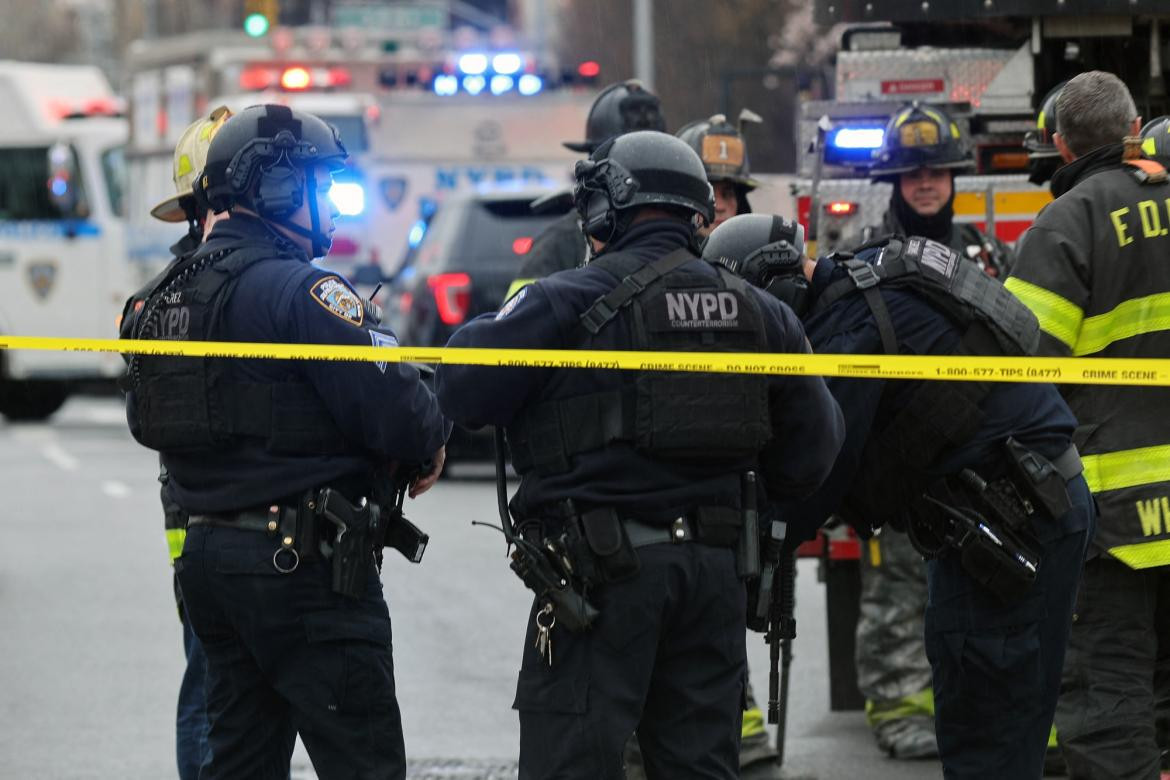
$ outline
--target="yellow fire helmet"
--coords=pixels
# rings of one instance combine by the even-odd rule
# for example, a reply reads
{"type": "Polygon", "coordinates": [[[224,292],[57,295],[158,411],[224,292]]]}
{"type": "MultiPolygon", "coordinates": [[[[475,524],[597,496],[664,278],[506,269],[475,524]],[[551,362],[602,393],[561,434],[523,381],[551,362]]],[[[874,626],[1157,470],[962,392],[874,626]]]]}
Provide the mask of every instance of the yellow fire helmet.
{"type": "Polygon", "coordinates": [[[914,103],[904,107],[894,114],[886,128],[883,144],[870,170],[873,178],[889,178],[921,168],[967,169],[972,167],[973,157],[958,126],[942,109],[914,103]]]}
{"type": "Polygon", "coordinates": [[[152,216],[162,221],[176,223],[187,221],[187,213],[183,205],[184,199],[193,198],[193,183],[204,167],[211,141],[222,126],[233,114],[226,106],[219,106],[212,111],[209,116],[195,121],[184,130],[175,148],[173,162],[173,177],[176,193],[151,209],[152,216]]]}

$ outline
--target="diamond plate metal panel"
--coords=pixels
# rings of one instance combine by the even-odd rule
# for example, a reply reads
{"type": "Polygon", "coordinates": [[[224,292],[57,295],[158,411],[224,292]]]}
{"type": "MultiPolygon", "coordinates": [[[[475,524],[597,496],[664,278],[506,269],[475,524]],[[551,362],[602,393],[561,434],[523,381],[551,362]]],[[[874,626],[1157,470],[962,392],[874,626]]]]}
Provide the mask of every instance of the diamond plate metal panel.
{"type": "Polygon", "coordinates": [[[836,94],[839,101],[888,100],[902,102],[915,99],[938,102],[969,102],[976,109],[980,106],[982,95],[1015,54],[1016,50],[986,49],[936,49],[925,48],[908,50],[839,52],[836,70],[836,94]]]}

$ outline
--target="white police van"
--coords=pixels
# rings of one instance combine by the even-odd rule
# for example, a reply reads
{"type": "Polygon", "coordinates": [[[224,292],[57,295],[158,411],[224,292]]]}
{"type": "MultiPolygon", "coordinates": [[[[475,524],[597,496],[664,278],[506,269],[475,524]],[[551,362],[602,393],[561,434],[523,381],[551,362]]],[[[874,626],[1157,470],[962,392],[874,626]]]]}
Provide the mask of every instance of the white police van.
{"type": "MultiPolygon", "coordinates": [[[[122,304],[132,290],[126,253],[123,218],[123,148],[127,138],[127,122],[120,117],[120,106],[103,74],[96,67],[0,61],[0,101],[6,116],[0,124],[0,312],[0,335],[115,338],[122,304]]],[[[0,352],[0,413],[11,420],[44,419],[57,410],[70,392],[95,382],[109,383],[121,373],[124,364],[118,354],[11,350],[0,352]]]]}

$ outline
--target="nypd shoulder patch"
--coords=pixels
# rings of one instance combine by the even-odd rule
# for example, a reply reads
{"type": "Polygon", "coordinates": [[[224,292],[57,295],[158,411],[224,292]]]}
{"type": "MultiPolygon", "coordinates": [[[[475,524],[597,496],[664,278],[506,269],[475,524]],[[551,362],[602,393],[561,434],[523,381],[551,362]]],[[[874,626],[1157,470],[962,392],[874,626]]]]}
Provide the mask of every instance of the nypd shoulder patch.
{"type": "Polygon", "coordinates": [[[360,298],[341,278],[332,275],[321,278],[310,288],[310,295],[315,301],[332,314],[356,326],[362,326],[364,319],[364,308],[360,298]]]}
{"type": "MultiPolygon", "coordinates": [[[[399,346],[398,340],[392,335],[373,330],[369,331],[373,347],[395,347],[399,346]]],[[[376,362],[375,365],[382,373],[386,372],[387,366],[387,362],[376,362]]]]}
{"type": "Polygon", "coordinates": [[[526,296],[528,292],[528,286],[522,288],[505,303],[495,316],[495,320],[499,320],[507,317],[526,296]]]}

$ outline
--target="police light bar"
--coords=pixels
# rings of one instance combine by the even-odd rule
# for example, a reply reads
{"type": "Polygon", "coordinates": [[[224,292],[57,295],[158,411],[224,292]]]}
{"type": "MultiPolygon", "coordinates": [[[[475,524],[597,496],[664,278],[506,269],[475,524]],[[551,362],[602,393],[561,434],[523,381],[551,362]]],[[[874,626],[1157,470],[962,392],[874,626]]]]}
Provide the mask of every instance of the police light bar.
{"type": "Polygon", "coordinates": [[[501,95],[509,91],[513,88],[515,82],[512,76],[508,75],[497,75],[492,76],[490,83],[490,90],[493,95],[501,95]]]}
{"type": "Polygon", "coordinates": [[[457,94],[459,87],[459,81],[456,76],[448,74],[440,74],[435,77],[433,84],[433,90],[436,95],[443,96],[451,96],[457,94]]]}
{"type": "Polygon", "coordinates": [[[518,92],[524,96],[532,96],[538,94],[544,86],[543,81],[539,76],[532,74],[523,74],[518,81],[518,92]]]}
{"type": "Polygon", "coordinates": [[[488,67],[488,58],[485,54],[479,53],[467,53],[462,55],[458,58],[457,65],[460,72],[466,75],[481,75],[485,73],[488,67]]]}
{"type": "Polygon", "coordinates": [[[478,95],[483,91],[486,85],[486,79],[481,75],[470,75],[463,78],[462,85],[464,91],[471,95],[478,95]]]}
{"type": "Polygon", "coordinates": [[[307,89],[312,83],[312,79],[311,75],[307,69],[302,67],[297,66],[285,69],[281,74],[280,79],[280,84],[283,89],[297,91],[307,89]]]}
{"type": "Polygon", "coordinates": [[[828,145],[841,149],[856,150],[875,150],[880,148],[884,140],[885,130],[880,127],[850,127],[846,126],[837,128],[831,131],[828,140],[828,145]]]}
{"type": "Polygon", "coordinates": [[[512,75],[520,71],[524,64],[522,58],[518,53],[510,52],[496,54],[492,59],[492,69],[496,74],[508,76],[512,75]]]}
{"type": "Polygon", "coordinates": [[[361,214],[365,207],[365,195],[363,186],[356,182],[336,181],[331,185],[329,193],[330,198],[342,216],[356,216],[361,214]]]}

